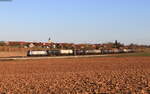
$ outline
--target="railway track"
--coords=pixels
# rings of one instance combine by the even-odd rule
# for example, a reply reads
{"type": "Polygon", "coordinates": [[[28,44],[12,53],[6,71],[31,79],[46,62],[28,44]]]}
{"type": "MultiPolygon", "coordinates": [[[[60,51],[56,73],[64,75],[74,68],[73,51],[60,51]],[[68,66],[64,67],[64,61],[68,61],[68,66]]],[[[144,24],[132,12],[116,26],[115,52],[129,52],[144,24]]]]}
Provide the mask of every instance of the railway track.
{"type": "Polygon", "coordinates": [[[0,61],[15,60],[32,60],[41,59],[45,59],[58,58],[78,58],[91,57],[100,57],[109,56],[107,55],[82,55],[80,56],[53,56],[39,57],[24,57],[20,56],[12,57],[4,57],[0,58],[0,61]]]}

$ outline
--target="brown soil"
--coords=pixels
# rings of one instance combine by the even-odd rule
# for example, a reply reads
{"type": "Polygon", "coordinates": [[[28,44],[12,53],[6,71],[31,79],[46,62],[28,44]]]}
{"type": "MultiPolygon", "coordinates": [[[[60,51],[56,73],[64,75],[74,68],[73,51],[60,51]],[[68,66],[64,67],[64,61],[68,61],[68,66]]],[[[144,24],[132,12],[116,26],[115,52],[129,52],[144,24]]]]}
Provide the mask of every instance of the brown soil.
{"type": "Polygon", "coordinates": [[[0,94],[150,94],[150,58],[148,57],[101,57],[99,58],[85,58],[63,59],[54,59],[40,60],[8,61],[0,61],[0,94]]]}

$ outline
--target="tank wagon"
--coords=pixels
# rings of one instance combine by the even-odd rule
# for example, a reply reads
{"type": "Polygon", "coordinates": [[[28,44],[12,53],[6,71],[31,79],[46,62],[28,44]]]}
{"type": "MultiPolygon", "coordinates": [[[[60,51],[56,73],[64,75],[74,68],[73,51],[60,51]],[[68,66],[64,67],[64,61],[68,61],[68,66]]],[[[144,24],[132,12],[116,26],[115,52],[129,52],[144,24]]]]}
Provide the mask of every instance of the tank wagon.
{"type": "Polygon", "coordinates": [[[85,55],[85,50],[74,50],[74,55],[85,55]]]}
{"type": "Polygon", "coordinates": [[[126,53],[131,53],[136,52],[132,49],[123,49],[123,52],[126,53]]]}
{"type": "Polygon", "coordinates": [[[31,51],[31,50],[27,52],[27,56],[48,56],[48,52],[46,51],[31,51]]]}
{"type": "Polygon", "coordinates": [[[85,55],[92,55],[97,54],[101,54],[101,50],[85,50],[85,55]]]}
{"type": "Polygon", "coordinates": [[[103,49],[95,50],[97,49],[91,50],[74,50],[70,49],[68,50],[51,50],[39,51],[35,51],[29,50],[27,54],[27,56],[61,56],[76,55],[96,55],[105,54],[109,54],[124,53],[131,53],[135,51],[132,49],[103,49]]]}

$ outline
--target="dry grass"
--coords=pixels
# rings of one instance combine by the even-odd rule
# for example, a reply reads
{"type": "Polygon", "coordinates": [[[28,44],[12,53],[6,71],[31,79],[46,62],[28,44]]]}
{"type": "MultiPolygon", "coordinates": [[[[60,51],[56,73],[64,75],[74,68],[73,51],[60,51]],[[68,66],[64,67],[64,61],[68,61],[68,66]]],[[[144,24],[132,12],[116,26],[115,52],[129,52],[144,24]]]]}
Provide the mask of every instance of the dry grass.
{"type": "Polygon", "coordinates": [[[103,57],[99,58],[85,58],[63,59],[56,59],[38,60],[16,61],[0,61],[0,94],[150,94],[150,58],[148,57],[123,57],[116,58],[114,57],[103,57]]]}
{"type": "Polygon", "coordinates": [[[0,46],[0,57],[7,57],[20,56],[26,56],[26,54],[28,50],[29,49],[21,48],[14,47],[4,46],[0,46]]]}
{"type": "Polygon", "coordinates": [[[26,56],[27,52],[21,52],[17,51],[19,52],[0,52],[0,57],[11,57],[22,56],[26,56]]]}
{"type": "Polygon", "coordinates": [[[28,50],[47,50],[44,48],[22,48],[16,47],[4,46],[0,46],[0,57],[9,57],[22,56],[26,56],[28,50]]]}

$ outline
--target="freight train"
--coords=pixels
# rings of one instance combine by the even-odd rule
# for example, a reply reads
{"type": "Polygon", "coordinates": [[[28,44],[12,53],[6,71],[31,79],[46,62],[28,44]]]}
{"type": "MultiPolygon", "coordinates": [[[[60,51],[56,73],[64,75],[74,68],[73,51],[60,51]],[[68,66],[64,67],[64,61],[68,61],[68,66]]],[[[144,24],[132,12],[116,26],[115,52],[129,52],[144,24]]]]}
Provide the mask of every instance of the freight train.
{"type": "Polygon", "coordinates": [[[44,50],[38,51],[30,50],[27,52],[27,56],[62,56],[77,55],[95,55],[106,54],[110,54],[125,53],[129,53],[136,52],[132,49],[103,49],[95,50],[97,49],[93,50],[74,50],[71,49],[67,50],[44,50]]]}

